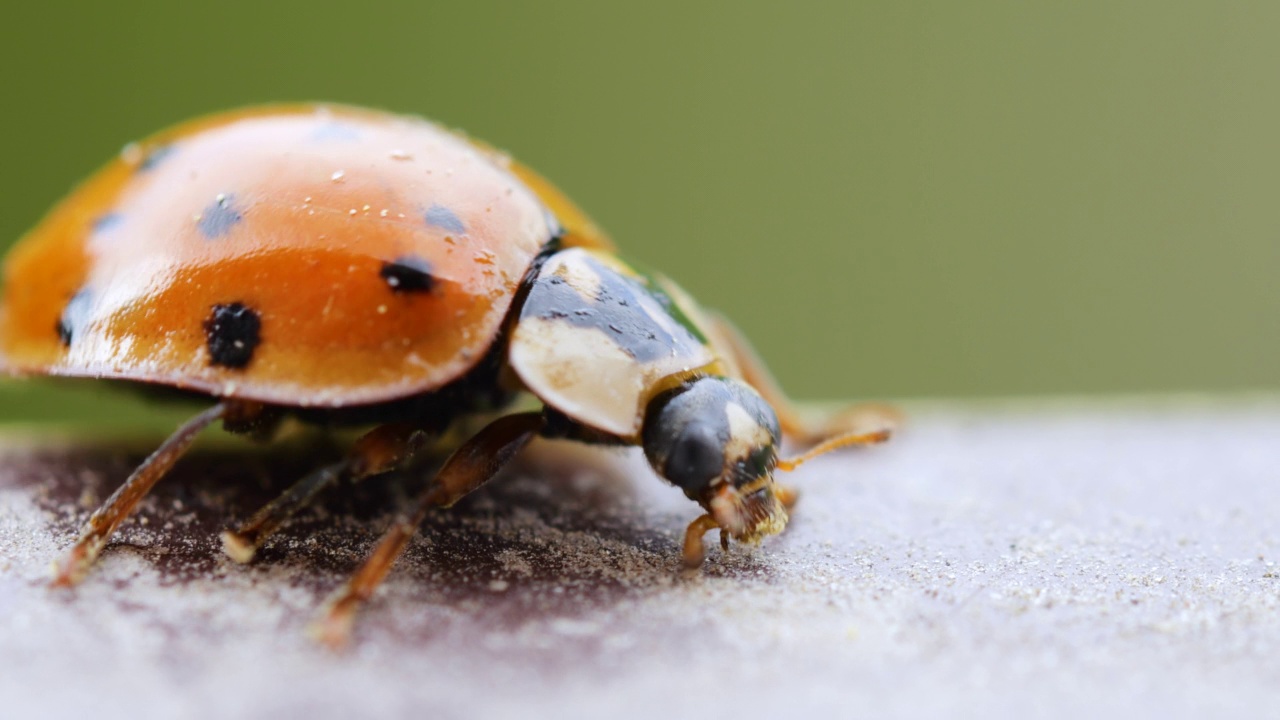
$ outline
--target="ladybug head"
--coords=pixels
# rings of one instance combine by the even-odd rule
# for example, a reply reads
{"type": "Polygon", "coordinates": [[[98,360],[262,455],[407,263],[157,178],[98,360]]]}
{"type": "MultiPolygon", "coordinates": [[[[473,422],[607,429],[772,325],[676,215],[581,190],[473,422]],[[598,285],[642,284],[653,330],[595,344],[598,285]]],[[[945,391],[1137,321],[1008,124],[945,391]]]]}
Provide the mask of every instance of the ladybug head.
{"type": "Polygon", "coordinates": [[[779,422],[773,409],[750,385],[724,377],[702,377],[659,395],[648,405],[643,430],[644,454],[656,472],[705,508],[720,528],[739,541],[754,543],[785,528],[788,518],[787,510],[775,492],[773,473],[778,463],[777,448],[780,442],[779,422]]]}

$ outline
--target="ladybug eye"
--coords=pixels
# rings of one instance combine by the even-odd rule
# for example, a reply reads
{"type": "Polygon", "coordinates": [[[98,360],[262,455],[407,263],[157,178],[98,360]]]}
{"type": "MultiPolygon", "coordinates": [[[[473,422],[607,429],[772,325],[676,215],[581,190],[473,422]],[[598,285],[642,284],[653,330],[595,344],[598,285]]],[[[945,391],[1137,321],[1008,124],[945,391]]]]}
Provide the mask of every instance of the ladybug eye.
{"type": "Polygon", "coordinates": [[[724,469],[723,449],[715,431],[703,423],[694,422],[687,425],[667,453],[663,473],[668,480],[680,487],[690,496],[699,495],[724,469]]]}
{"type": "Polygon", "coordinates": [[[704,377],[660,395],[652,401],[647,409],[643,432],[644,451],[652,467],[664,478],[683,489],[688,497],[702,502],[710,484],[720,478],[738,485],[754,481],[772,470],[779,432],[774,412],[752,388],[738,381],[716,377],[704,377]]]}
{"type": "Polygon", "coordinates": [[[643,435],[644,451],[651,465],[659,475],[680,488],[692,499],[699,500],[713,481],[725,473],[726,466],[725,449],[731,434],[718,382],[705,380],[677,388],[655,399],[648,408],[643,435]]]}

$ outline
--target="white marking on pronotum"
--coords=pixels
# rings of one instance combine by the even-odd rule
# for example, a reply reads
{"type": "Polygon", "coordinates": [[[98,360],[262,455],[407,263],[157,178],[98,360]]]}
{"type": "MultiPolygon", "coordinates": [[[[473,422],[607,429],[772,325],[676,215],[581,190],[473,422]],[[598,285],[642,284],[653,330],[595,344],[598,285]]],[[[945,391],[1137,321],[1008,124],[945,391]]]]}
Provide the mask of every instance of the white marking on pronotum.
{"type": "Polygon", "coordinates": [[[753,450],[771,443],[772,438],[768,430],[762,426],[739,404],[735,402],[728,402],[725,407],[730,430],[730,438],[725,447],[725,454],[726,460],[733,461],[744,459],[750,455],[753,450]]]}

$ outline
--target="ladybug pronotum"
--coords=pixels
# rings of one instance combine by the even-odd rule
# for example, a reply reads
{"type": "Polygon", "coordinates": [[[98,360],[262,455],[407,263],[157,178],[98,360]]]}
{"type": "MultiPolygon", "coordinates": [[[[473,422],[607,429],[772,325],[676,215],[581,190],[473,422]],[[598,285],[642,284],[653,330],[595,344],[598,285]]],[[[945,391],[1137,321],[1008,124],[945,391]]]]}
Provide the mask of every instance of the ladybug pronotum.
{"type": "Polygon", "coordinates": [[[288,106],[252,109],[199,119],[130,146],[59,205],[11,251],[5,266],[0,322],[0,367],[10,374],[99,378],[208,395],[212,404],[169,437],[88,520],[78,541],[55,567],[55,586],[80,582],[112,533],[206,426],[220,420],[228,431],[265,434],[284,416],[332,424],[372,425],[339,463],[316,470],[222,538],[228,555],[246,563],[276,529],[327,485],[395,470],[460,417],[498,411],[523,392],[539,400],[543,409],[500,415],[453,452],[407,514],[411,521],[394,523],[366,564],[327,604],[318,623],[323,639],[336,644],[347,638],[357,607],[373,593],[431,507],[451,505],[485,482],[536,435],[642,449],[655,471],[704,508],[686,531],[683,554],[688,568],[702,565],[705,533],[718,528],[722,542],[755,543],[784,529],[796,494],[774,480],[774,472],[836,447],[880,442],[888,437],[893,413],[869,408],[814,426],[801,418],[736,331],[660,275],[641,273],[619,260],[606,236],[550,183],[492,148],[423,120],[348,107],[288,106]],[[777,456],[782,437],[817,447],[790,461],[777,456]]]}

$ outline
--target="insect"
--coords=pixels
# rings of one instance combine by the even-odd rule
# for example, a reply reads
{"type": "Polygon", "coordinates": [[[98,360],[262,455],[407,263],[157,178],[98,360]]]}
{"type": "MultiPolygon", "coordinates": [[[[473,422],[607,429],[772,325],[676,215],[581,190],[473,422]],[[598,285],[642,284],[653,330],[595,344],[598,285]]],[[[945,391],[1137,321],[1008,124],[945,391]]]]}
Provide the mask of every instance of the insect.
{"type": "Polygon", "coordinates": [[[9,374],[95,378],[170,389],[208,398],[211,404],[170,436],[87,521],[77,542],[55,566],[54,586],[79,583],[118,526],[207,426],[219,421],[227,431],[268,436],[281,419],[372,426],[338,462],[309,473],[259,512],[223,533],[224,548],[235,559],[247,563],[270,536],[327,486],[402,468],[424,444],[462,418],[500,411],[521,392],[533,395],[543,409],[499,415],[453,451],[402,519],[392,524],[364,566],[329,599],[317,624],[323,639],[338,645],[348,636],[359,605],[368,599],[433,507],[448,507],[487,481],[535,436],[641,448],[655,471],[704,509],[684,534],[683,561],[691,569],[702,565],[707,532],[750,545],[784,529],[797,494],[773,476],[829,449],[884,441],[894,420],[890,412],[864,408],[819,424],[804,422],[736,331],[661,275],[641,273],[618,258],[605,234],[547,180],[488,146],[423,120],[350,107],[301,105],[250,109],[198,119],[130,146],[54,208],[8,255],[0,304],[0,362],[9,374]],[[782,437],[817,447],[796,459],[780,459],[782,437]]]}

